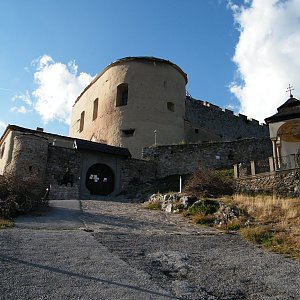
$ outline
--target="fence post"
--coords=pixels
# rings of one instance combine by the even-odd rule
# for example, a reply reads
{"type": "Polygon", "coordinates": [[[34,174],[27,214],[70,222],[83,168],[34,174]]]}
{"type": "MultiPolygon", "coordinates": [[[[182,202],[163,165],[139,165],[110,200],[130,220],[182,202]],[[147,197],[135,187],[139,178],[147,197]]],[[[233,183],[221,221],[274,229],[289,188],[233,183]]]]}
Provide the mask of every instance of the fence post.
{"type": "Polygon", "coordinates": [[[255,165],[255,161],[250,161],[251,167],[251,175],[255,175],[256,174],[255,165]]]}
{"type": "Polygon", "coordinates": [[[236,164],[233,165],[234,169],[234,178],[239,178],[239,172],[238,165],[236,164]]]}
{"type": "Polygon", "coordinates": [[[269,164],[270,172],[274,172],[274,161],[273,157],[269,157],[269,164]]]}

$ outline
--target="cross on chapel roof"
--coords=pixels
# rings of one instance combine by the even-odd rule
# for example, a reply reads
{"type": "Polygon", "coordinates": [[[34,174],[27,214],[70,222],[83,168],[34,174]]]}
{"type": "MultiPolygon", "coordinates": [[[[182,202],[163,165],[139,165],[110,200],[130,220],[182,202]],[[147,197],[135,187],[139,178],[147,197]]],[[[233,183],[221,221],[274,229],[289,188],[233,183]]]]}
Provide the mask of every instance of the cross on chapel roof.
{"type": "Polygon", "coordinates": [[[293,96],[291,92],[293,90],[294,90],[293,86],[291,86],[290,83],[286,91],[287,92],[291,93],[290,94],[290,98],[293,98],[293,96]]]}

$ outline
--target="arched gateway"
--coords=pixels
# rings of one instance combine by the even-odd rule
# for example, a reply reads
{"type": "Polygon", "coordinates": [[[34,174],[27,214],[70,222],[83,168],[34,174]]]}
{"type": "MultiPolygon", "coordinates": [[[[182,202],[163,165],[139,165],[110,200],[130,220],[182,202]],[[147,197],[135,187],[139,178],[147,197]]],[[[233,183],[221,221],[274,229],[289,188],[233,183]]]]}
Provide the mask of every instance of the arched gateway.
{"type": "Polygon", "coordinates": [[[90,191],[91,195],[107,195],[111,194],[114,190],[114,174],[111,168],[108,166],[104,164],[97,163],[97,164],[92,165],[88,170],[86,174],[86,186],[89,191],[90,191]]]}

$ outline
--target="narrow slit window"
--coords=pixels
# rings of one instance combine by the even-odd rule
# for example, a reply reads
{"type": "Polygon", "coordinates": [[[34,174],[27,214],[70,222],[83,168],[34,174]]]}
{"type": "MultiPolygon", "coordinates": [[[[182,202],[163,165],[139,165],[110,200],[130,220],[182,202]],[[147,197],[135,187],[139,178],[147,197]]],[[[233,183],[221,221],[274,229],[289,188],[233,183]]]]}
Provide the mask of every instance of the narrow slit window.
{"type": "Polygon", "coordinates": [[[135,129],[125,129],[127,130],[122,130],[122,135],[125,137],[129,137],[133,136],[133,135],[135,131],[135,129]]]}
{"type": "Polygon", "coordinates": [[[98,99],[97,97],[94,101],[93,106],[93,119],[94,121],[97,117],[98,113],[98,99]]]}
{"type": "Polygon", "coordinates": [[[127,105],[128,101],[128,84],[124,83],[122,84],[120,84],[117,88],[117,93],[116,106],[123,106],[127,105]]]}
{"type": "Polygon", "coordinates": [[[1,148],[0,153],[0,159],[2,159],[3,158],[5,149],[5,144],[7,143],[4,142],[1,148]]]}
{"type": "Polygon", "coordinates": [[[84,120],[85,116],[85,112],[84,110],[81,114],[80,121],[79,132],[82,132],[84,128],[84,120]]]}
{"type": "Polygon", "coordinates": [[[167,102],[167,106],[168,110],[174,112],[175,110],[175,104],[172,102],[167,102]]]}

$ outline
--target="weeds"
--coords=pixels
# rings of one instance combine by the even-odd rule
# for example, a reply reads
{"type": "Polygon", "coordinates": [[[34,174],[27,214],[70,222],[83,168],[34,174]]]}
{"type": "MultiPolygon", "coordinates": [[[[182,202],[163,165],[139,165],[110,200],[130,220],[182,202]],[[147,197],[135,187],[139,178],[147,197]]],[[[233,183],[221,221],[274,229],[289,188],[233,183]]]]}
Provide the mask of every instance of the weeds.
{"type": "Polygon", "coordinates": [[[161,209],[161,205],[160,201],[152,201],[154,202],[150,202],[145,205],[144,206],[145,209],[154,210],[159,210],[161,209]]]}
{"type": "Polygon", "coordinates": [[[13,222],[12,220],[8,219],[0,218],[0,229],[12,228],[14,223],[13,222]]]}
{"type": "Polygon", "coordinates": [[[214,200],[208,199],[204,199],[196,202],[187,210],[185,214],[186,216],[191,215],[202,214],[206,216],[206,215],[215,213],[217,210],[219,206],[218,202],[214,200]]]}
{"type": "Polygon", "coordinates": [[[29,212],[33,209],[37,208],[41,201],[39,200],[41,199],[37,192],[37,186],[35,178],[31,178],[27,181],[23,181],[19,179],[12,176],[0,176],[0,217],[5,219],[9,219],[17,214],[29,212]]]}
{"type": "Polygon", "coordinates": [[[204,197],[208,198],[215,197],[220,197],[226,195],[232,195],[233,191],[233,182],[232,177],[228,175],[225,171],[216,171],[204,169],[200,169],[188,180],[185,186],[184,191],[186,193],[191,194],[198,197],[204,197]]]}
{"type": "Polygon", "coordinates": [[[300,198],[279,198],[272,196],[268,196],[262,195],[254,197],[239,195],[234,195],[232,201],[240,208],[246,211],[252,218],[252,223],[249,227],[241,226],[240,233],[246,239],[250,241],[263,246],[273,251],[287,255],[296,257],[300,257],[300,198]]]}

